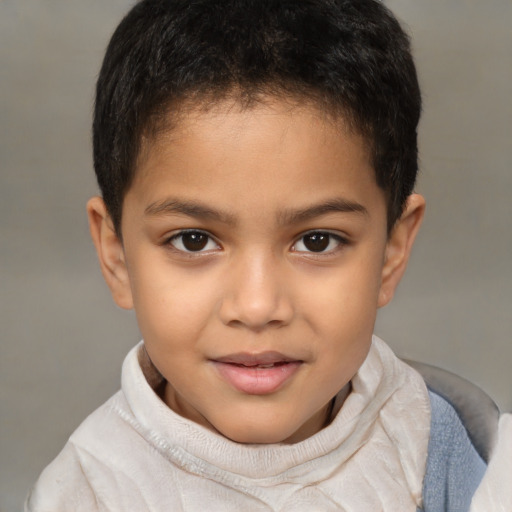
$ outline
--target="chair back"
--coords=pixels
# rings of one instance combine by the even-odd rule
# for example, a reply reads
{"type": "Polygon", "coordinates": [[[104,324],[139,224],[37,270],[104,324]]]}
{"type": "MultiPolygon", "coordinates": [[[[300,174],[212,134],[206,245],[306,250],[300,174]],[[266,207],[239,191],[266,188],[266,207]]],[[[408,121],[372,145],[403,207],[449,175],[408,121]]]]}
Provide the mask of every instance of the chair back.
{"type": "Polygon", "coordinates": [[[475,448],[484,461],[488,462],[498,434],[498,423],[500,412],[495,402],[482,390],[472,383],[450,372],[437,367],[414,361],[406,360],[404,361],[418,371],[424,379],[428,388],[449,402],[453,407],[464,425],[475,448]]]}

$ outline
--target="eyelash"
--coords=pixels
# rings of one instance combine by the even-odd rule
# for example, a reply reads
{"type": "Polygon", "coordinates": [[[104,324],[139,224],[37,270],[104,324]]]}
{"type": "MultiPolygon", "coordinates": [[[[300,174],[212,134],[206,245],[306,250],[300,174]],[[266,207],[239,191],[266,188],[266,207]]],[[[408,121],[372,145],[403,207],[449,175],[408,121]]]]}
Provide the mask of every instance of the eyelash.
{"type": "MultiPolygon", "coordinates": [[[[332,233],[328,231],[314,230],[303,234],[295,241],[291,248],[293,252],[317,256],[333,254],[349,243],[347,239],[337,234],[332,233]],[[303,241],[308,237],[318,237],[317,242],[320,242],[318,251],[314,250],[308,249],[303,241]],[[307,250],[298,250],[297,246],[302,243],[307,250]],[[337,245],[333,248],[329,248],[334,241],[337,245]],[[322,249],[322,242],[328,244],[322,249]]],[[[198,255],[203,253],[207,253],[220,247],[220,244],[207,232],[195,229],[181,231],[173,235],[164,241],[164,245],[170,246],[175,250],[181,253],[189,255],[198,255]],[[187,235],[196,236],[198,244],[198,250],[191,250],[185,246],[183,238],[187,235]],[[209,247],[213,243],[215,247],[209,247]],[[200,238],[205,236],[206,240],[200,238]]]]}

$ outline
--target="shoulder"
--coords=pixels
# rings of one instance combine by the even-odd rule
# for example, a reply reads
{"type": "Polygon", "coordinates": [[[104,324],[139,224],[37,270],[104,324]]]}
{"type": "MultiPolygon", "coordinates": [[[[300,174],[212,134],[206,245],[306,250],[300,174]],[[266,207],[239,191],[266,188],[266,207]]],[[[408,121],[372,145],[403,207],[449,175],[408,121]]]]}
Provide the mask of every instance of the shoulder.
{"type": "Polygon", "coordinates": [[[25,507],[25,512],[66,511],[80,511],[109,510],[108,504],[101,503],[102,489],[115,488],[122,475],[118,475],[116,468],[120,454],[119,447],[123,446],[125,452],[130,450],[130,443],[137,434],[131,423],[135,424],[121,391],[119,392],[87,417],[72,435],[60,453],[43,471],[27,499],[25,507]]]}
{"type": "Polygon", "coordinates": [[[465,511],[469,510],[472,497],[481,481],[487,467],[472,442],[464,425],[454,407],[445,399],[433,391],[429,391],[432,412],[431,421],[431,428],[423,494],[425,511],[434,512],[447,510],[454,511],[465,511]]]}
{"type": "MultiPolygon", "coordinates": [[[[69,511],[74,510],[78,511],[97,510],[95,496],[85,468],[81,464],[80,453],[75,444],[70,439],[55,459],[42,472],[26,500],[25,507],[25,512],[43,512],[55,510],[69,511]]],[[[94,418],[102,415],[102,411],[106,408],[109,401],[94,412],[80,425],[73,435],[89,430],[91,423],[94,423],[94,418]]]]}
{"type": "MultiPolygon", "coordinates": [[[[163,485],[163,481],[170,482],[176,475],[175,465],[168,463],[167,456],[172,449],[167,444],[161,447],[162,439],[156,435],[152,426],[158,419],[164,407],[150,385],[146,380],[138,360],[141,344],[138,344],[125,358],[122,375],[122,389],[84,420],[71,436],[62,451],[40,476],[26,502],[25,512],[63,511],[86,512],[120,510],[158,510],[160,502],[175,504],[175,498],[172,486],[163,485]]],[[[174,443],[174,432],[172,424],[170,442],[174,443]]]]}

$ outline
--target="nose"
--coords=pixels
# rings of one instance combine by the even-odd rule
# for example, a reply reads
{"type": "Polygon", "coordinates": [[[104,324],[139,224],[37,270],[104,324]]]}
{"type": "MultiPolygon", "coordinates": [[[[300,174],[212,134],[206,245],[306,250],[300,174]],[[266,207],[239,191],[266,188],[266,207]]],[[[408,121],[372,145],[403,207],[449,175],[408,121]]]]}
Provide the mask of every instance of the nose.
{"type": "Polygon", "coordinates": [[[220,309],[220,316],[223,323],[235,327],[244,327],[256,331],[262,330],[269,327],[279,327],[289,324],[294,314],[292,299],[286,285],[286,273],[275,256],[254,251],[249,254],[245,254],[232,263],[227,271],[224,292],[220,309]]]}

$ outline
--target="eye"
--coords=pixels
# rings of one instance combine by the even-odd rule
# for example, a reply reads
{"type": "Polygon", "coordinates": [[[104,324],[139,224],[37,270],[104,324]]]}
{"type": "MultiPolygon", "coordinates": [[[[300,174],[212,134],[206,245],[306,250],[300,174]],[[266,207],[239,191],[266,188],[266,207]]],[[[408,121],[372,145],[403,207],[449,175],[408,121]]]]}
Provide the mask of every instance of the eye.
{"type": "Polygon", "coordinates": [[[292,250],[296,252],[323,253],[333,252],[346,242],[341,236],[332,234],[333,233],[318,231],[310,232],[304,235],[293,245],[292,250]]]}
{"type": "Polygon", "coordinates": [[[195,230],[189,230],[187,231],[183,231],[176,234],[171,237],[168,242],[170,244],[176,249],[183,252],[192,253],[204,252],[212,250],[218,249],[219,245],[213,240],[211,236],[204,232],[195,230]]]}

